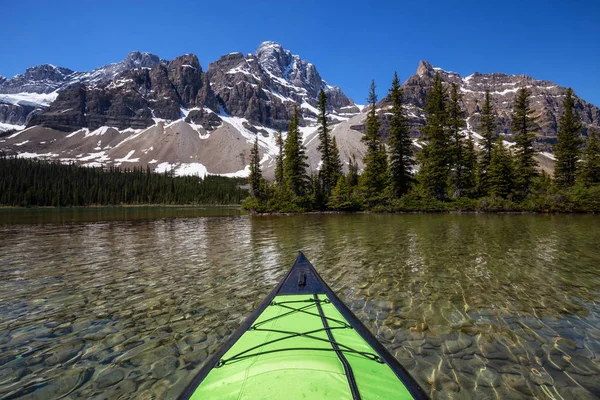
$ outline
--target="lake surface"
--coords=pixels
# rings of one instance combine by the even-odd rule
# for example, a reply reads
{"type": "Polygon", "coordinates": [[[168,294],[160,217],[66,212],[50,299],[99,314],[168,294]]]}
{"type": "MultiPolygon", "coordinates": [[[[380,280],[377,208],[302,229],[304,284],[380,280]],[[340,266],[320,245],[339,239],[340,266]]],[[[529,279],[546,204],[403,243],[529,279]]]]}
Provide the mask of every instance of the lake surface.
{"type": "Polygon", "coordinates": [[[0,398],[54,399],[63,398],[175,398],[207,359],[284,275],[301,248],[330,285],[434,399],[600,399],[600,217],[592,215],[317,215],[252,217],[227,208],[126,208],[118,209],[44,210],[0,210],[0,398]]]}

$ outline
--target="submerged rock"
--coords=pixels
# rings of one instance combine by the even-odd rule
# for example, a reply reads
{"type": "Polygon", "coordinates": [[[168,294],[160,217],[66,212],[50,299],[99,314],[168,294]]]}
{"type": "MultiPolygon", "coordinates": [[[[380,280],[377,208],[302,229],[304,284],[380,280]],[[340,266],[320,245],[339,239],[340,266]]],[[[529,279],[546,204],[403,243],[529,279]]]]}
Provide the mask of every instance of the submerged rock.
{"type": "Polygon", "coordinates": [[[126,376],[123,370],[119,368],[109,368],[101,372],[96,380],[96,384],[98,388],[103,389],[113,385],[121,381],[126,376]]]}
{"type": "Polygon", "coordinates": [[[62,363],[74,357],[81,351],[84,346],[84,341],[79,339],[58,346],[47,353],[51,355],[45,360],[47,365],[51,366],[57,364],[62,363]]]}

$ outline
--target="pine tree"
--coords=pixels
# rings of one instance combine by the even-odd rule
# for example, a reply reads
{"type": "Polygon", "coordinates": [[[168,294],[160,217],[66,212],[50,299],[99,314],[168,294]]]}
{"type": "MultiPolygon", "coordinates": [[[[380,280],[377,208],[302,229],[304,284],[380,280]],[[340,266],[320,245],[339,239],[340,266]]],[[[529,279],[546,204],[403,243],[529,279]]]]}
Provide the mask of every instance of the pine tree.
{"type": "Polygon", "coordinates": [[[554,174],[556,182],[559,186],[564,188],[573,186],[575,182],[580,152],[579,148],[580,142],[579,136],[582,126],[574,108],[574,91],[570,88],[566,91],[566,96],[563,102],[564,111],[559,123],[558,132],[558,141],[554,148],[554,152],[556,157],[555,170],[554,174]]]}
{"type": "Polygon", "coordinates": [[[348,171],[347,182],[349,186],[354,187],[358,185],[359,181],[359,175],[358,170],[359,172],[358,164],[356,160],[356,156],[353,154],[351,159],[349,160],[348,171]]]}
{"type": "Polygon", "coordinates": [[[447,95],[442,83],[441,79],[437,73],[432,88],[428,94],[425,111],[426,111],[426,123],[422,130],[422,134],[424,145],[419,157],[421,165],[419,173],[419,179],[425,193],[440,200],[445,200],[447,195],[447,185],[449,173],[449,153],[448,151],[449,139],[446,127],[447,121],[446,99],[447,95]]]}
{"type": "Polygon", "coordinates": [[[278,186],[282,186],[284,176],[283,157],[283,149],[284,143],[281,130],[279,130],[275,137],[276,144],[278,147],[278,154],[276,158],[275,169],[275,181],[278,186]]]}
{"type": "Polygon", "coordinates": [[[387,157],[384,146],[381,140],[380,131],[380,123],[377,118],[376,111],[376,107],[377,97],[375,93],[375,84],[373,79],[370,89],[368,100],[370,108],[366,120],[366,133],[361,139],[366,145],[366,153],[363,161],[365,165],[363,173],[361,176],[361,186],[365,194],[367,201],[373,202],[378,196],[382,195],[387,183],[387,157]]]}
{"type": "Polygon", "coordinates": [[[464,148],[463,157],[463,164],[464,168],[461,177],[461,195],[469,197],[476,197],[477,176],[477,172],[479,169],[477,154],[474,143],[470,133],[463,143],[464,148]]]}
{"type": "Polygon", "coordinates": [[[284,180],[286,187],[296,196],[305,196],[309,184],[309,178],[306,171],[308,167],[307,158],[305,154],[306,150],[302,142],[301,134],[299,130],[298,111],[296,107],[292,119],[289,124],[287,136],[284,147],[284,161],[283,159],[284,180]]]}
{"type": "Polygon", "coordinates": [[[484,196],[488,194],[489,187],[488,180],[488,171],[491,160],[491,153],[497,136],[496,133],[496,125],[494,112],[491,103],[490,91],[486,89],[485,100],[481,115],[481,124],[480,129],[482,138],[480,141],[480,145],[482,149],[480,163],[478,171],[478,187],[480,194],[484,196]]]}
{"type": "Polygon", "coordinates": [[[251,188],[251,192],[254,198],[260,198],[260,193],[262,177],[262,173],[260,163],[260,157],[258,143],[258,137],[256,137],[254,144],[251,150],[250,159],[250,173],[248,178],[251,188]]]}
{"type": "Polygon", "coordinates": [[[331,146],[330,162],[331,176],[331,181],[336,183],[341,175],[342,177],[342,163],[336,138],[335,136],[331,136],[332,141],[331,146]]]}
{"type": "Polygon", "coordinates": [[[583,155],[581,165],[578,172],[578,179],[583,185],[588,186],[600,184],[600,140],[598,131],[592,128],[588,129],[588,137],[586,146],[583,155]]]}
{"type": "Polygon", "coordinates": [[[327,109],[327,96],[322,88],[320,89],[318,101],[318,135],[320,143],[317,148],[321,153],[321,169],[319,175],[325,192],[329,195],[333,186],[335,185],[337,181],[334,176],[335,174],[332,157],[332,138],[328,122],[327,109]]]}
{"type": "Polygon", "coordinates": [[[508,149],[505,148],[503,144],[502,138],[498,138],[492,149],[491,157],[488,174],[489,184],[489,194],[503,198],[507,198],[512,192],[514,184],[514,174],[512,156],[508,149]]]}
{"type": "Polygon", "coordinates": [[[512,132],[514,136],[515,147],[515,164],[517,176],[517,188],[521,197],[525,197],[530,191],[533,180],[537,174],[536,169],[537,164],[534,158],[535,152],[533,146],[535,138],[534,131],[536,128],[535,119],[532,115],[533,111],[530,107],[530,91],[526,88],[522,88],[518,91],[513,111],[512,120],[512,132]]]}
{"type": "Polygon", "coordinates": [[[452,83],[450,97],[447,105],[448,121],[447,119],[448,128],[448,132],[450,140],[451,162],[451,185],[454,197],[460,197],[464,194],[462,185],[464,180],[463,176],[465,172],[464,158],[466,150],[466,144],[463,139],[461,129],[465,124],[462,108],[460,104],[462,96],[459,92],[457,83],[452,83]]]}
{"type": "Polygon", "coordinates": [[[412,158],[413,154],[411,141],[407,118],[405,117],[402,105],[402,99],[403,93],[396,71],[389,92],[389,96],[392,106],[391,110],[392,116],[390,121],[389,134],[390,160],[389,164],[392,192],[395,197],[399,197],[408,192],[413,180],[412,169],[414,162],[412,158]]]}

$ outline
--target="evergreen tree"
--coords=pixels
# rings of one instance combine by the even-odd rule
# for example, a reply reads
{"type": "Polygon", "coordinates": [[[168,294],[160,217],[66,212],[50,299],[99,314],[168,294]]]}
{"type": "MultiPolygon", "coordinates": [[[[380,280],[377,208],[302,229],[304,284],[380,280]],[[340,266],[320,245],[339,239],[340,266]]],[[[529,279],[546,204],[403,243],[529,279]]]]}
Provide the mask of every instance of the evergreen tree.
{"type": "Polygon", "coordinates": [[[408,125],[408,121],[404,114],[402,103],[403,94],[396,71],[389,92],[389,96],[392,106],[391,110],[392,116],[390,122],[389,133],[390,163],[389,167],[392,192],[395,197],[399,197],[408,192],[413,179],[412,170],[414,163],[413,158],[412,143],[408,125]]]}
{"type": "Polygon", "coordinates": [[[251,188],[251,192],[253,197],[258,198],[260,197],[261,184],[262,178],[262,173],[260,165],[260,156],[258,144],[258,137],[256,137],[254,144],[251,150],[250,161],[250,173],[248,178],[251,188]]]}
{"type": "Polygon", "coordinates": [[[480,141],[480,145],[482,149],[480,163],[478,171],[479,191],[481,195],[487,195],[489,190],[488,177],[488,171],[491,160],[491,153],[497,136],[496,133],[496,125],[494,112],[491,103],[490,91],[486,89],[485,100],[481,115],[481,124],[480,129],[482,138],[480,141]]]}
{"type": "Polygon", "coordinates": [[[149,168],[120,169],[116,167],[102,168],[79,167],[74,164],[64,165],[57,162],[48,162],[26,159],[0,157],[0,204],[14,206],[54,206],[58,207],[75,206],[131,204],[227,204],[240,203],[242,199],[248,196],[248,191],[239,188],[246,179],[207,176],[203,178],[196,176],[173,177],[171,173],[152,173],[149,168]]]}
{"type": "Polygon", "coordinates": [[[556,157],[555,170],[554,174],[556,182],[559,186],[564,188],[573,186],[575,182],[580,152],[579,147],[580,141],[579,137],[582,127],[579,119],[574,110],[574,95],[573,91],[570,87],[566,92],[566,96],[563,102],[564,111],[559,123],[558,132],[558,141],[554,148],[554,152],[556,157]]]}
{"type": "Polygon", "coordinates": [[[450,155],[448,151],[449,141],[448,133],[446,128],[447,122],[447,117],[446,102],[447,94],[444,88],[439,74],[436,74],[432,88],[428,94],[425,111],[426,111],[426,123],[422,130],[422,134],[424,145],[419,157],[421,166],[419,173],[419,179],[425,193],[440,200],[445,200],[447,195],[447,185],[449,173],[449,161],[450,155]]]}
{"type": "Polygon", "coordinates": [[[337,182],[342,173],[342,162],[340,156],[339,149],[337,145],[337,141],[335,136],[331,136],[332,140],[331,149],[330,160],[331,178],[332,182],[338,183],[337,182]]]}
{"type": "Polygon", "coordinates": [[[347,211],[358,210],[360,209],[360,205],[354,193],[356,189],[351,185],[350,185],[347,178],[342,175],[338,179],[337,183],[333,189],[328,202],[328,208],[334,210],[347,211]]]}
{"type": "Polygon", "coordinates": [[[360,180],[362,189],[368,202],[373,202],[377,197],[382,195],[387,184],[387,157],[384,145],[381,140],[380,131],[380,123],[377,118],[376,111],[376,107],[377,97],[375,93],[375,84],[373,79],[370,89],[368,100],[370,108],[366,120],[366,133],[361,139],[366,145],[366,153],[363,161],[365,165],[363,173],[360,180]]]}
{"type": "Polygon", "coordinates": [[[581,165],[578,172],[578,179],[583,185],[588,186],[600,184],[600,138],[598,137],[599,133],[591,127],[588,132],[588,137],[586,146],[583,155],[581,165]]]}
{"type": "Polygon", "coordinates": [[[454,197],[459,197],[463,196],[463,189],[462,185],[464,180],[465,168],[465,154],[467,145],[463,139],[461,130],[465,123],[462,108],[460,104],[462,96],[459,92],[458,85],[452,82],[451,91],[447,107],[448,118],[447,122],[448,126],[448,132],[450,140],[451,162],[451,173],[450,178],[454,197]]]}
{"type": "Polygon", "coordinates": [[[507,198],[512,192],[514,184],[514,174],[512,157],[510,151],[504,147],[502,138],[498,138],[498,139],[493,147],[491,157],[488,174],[489,184],[489,194],[503,198],[507,198]]]}
{"type": "Polygon", "coordinates": [[[336,174],[333,164],[334,162],[332,158],[333,146],[331,134],[328,122],[327,103],[327,96],[321,87],[318,100],[318,135],[320,143],[317,148],[321,153],[321,169],[319,175],[325,192],[329,195],[333,186],[336,184],[337,180],[335,176],[336,174]]]}
{"type": "Polygon", "coordinates": [[[284,161],[283,159],[284,180],[286,187],[296,196],[304,196],[307,190],[309,178],[306,171],[308,167],[305,147],[302,142],[301,134],[299,129],[298,112],[297,107],[289,124],[287,136],[284,147],[284,161]]]}
{"type": "Polygon", "coordinates": [[[359,181],[359,175],[358,170],[359,172],[358,164],[356,160],[356,156],[353,154],[351,159],[349,160],[348,171],[347,181],[348,185],[352,187],[356,187],[358,185],[359,181]]]}
{"type": "Polygon", "coordinates": [[[283,183],[284,176],[283,153],[283,149],[284,143],[281,130],[279,130],[275,137],[276,143],[278,147],[278,154],[276,158],[275,169],[275,183],[280,187],[283,183]]]}
{"type": "Polygon", "coordinates": [[[513,110],[512,121],[512,132],[514,136],[515,147],[515,164],[517,176],[517,188],[521,197],[525,197],[530,191],[533,180],[537,174],[536,169],[537,164],[534,158],[535,152],[533,146],[535,138],[534,131],[536,128],[535,119],[532,115],[533,111],[530,106],[530,91],[526,88],[520,88],[517,93],[517,96],[513,110]]]}
{"type": "Polygon", "coordinates": [[[469,197],[476,197],[477,175],[479,168],[476,149],[475,150],[475,145],[470,134],[469,134],[463,144],[464,148],[463,157],[463,172],[461,176],[461,195],[469,197]]]}

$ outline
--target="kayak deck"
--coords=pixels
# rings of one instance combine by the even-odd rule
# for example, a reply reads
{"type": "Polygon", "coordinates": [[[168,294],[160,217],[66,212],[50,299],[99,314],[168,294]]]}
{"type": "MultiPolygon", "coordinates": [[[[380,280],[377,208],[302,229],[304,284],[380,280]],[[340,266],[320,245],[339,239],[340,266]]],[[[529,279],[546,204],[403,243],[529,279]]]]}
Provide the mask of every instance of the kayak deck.
{"type": "Polygon", "coordinates": [[[298,399],[331,398],[336,399],[402,399],[427,398],[418,386],[383,347],[342,303],[321,279],[301,252],[291,271],[242,326],[205,366],[180,398],[203,399],[266,399],[275,398],[298,399]]]}

